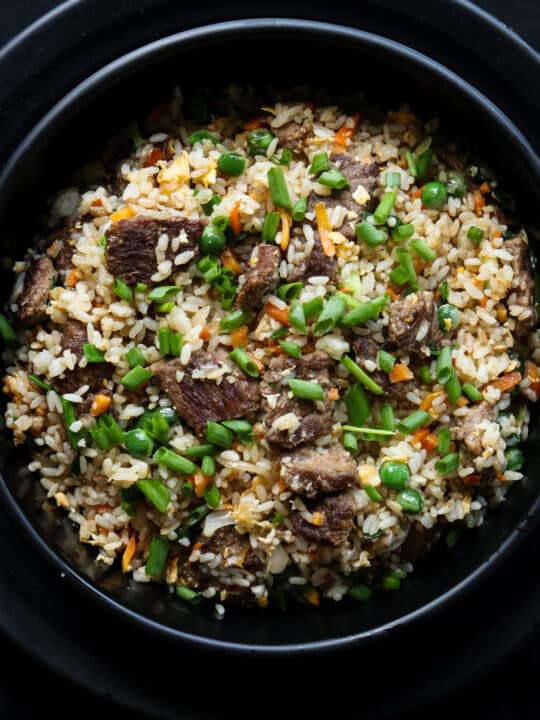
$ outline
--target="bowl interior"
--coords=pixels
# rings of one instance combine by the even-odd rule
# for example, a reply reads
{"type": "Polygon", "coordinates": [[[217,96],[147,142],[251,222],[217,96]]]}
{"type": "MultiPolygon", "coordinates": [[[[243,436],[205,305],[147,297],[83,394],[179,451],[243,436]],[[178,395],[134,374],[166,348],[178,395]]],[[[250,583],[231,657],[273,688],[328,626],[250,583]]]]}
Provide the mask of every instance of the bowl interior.
{"type": "MultiPolygon", "coordinates": [[[[349,110],[363,107],[362,95],[389,110],[406,101],[424,118],[439,117],[446,135],[464,141],[499,174],[501,185],[512,192],[517,202],[517,215],[526,225],[532,238],[540,237],[536,209],[540,200],[540,174],[538,162],[510,124],[462,82],[415,53],[375,36],[308,23],[267,21],[250,24],[242,21],[217,29],[190,31],[133,54],[85,83],[60,104],[22,146],[0,183],[0,210],[3,254],[20,260],[46,208],[47,197],[66,184],[72,173],[103,147],[109,137],[165,97],[178,85],[189,97],[201,86],[215,96],[230,82],[289,89],[283,93],[292,98],[310,89],[311,96],[342,102],[349,110]]],[[[34,480],[22,469],[27,458],[24,448],[14,450],[4,435],[1,467],[7,488],[41,538],[83,578],[122,606],[184,635],[255,647],[268,647],[378,636],[381,629],[400,624],[405,617],[436,601],[495,562],[502,549],[516,544],[519,533],[535,519],[537,490],[531,477],[525,480],[509,494],[508,501],[491,514],[481,529],[467,534],[451,552],[440,546],[424,559],[399,593],[378,594],[375,601],[363,607],[348,601],[320,609],[293,607],[286,616],[273,609],[260,613],[229,609],[225,623],[214,620],[208,611],[197,607],[188,615],[158,587],[129,583],[119,572],[103,573],[97,568],[87,547],[80,547],[70,522],[42,511],[43,497],[34,480]]],[[[533,413],[531,437],[527,445],[528,468],[533,468],[540,455],[535,439],[539,420],[533,413]]],[[[5,275],[2,286],[4,299],[12,277],[5,275]]]]}

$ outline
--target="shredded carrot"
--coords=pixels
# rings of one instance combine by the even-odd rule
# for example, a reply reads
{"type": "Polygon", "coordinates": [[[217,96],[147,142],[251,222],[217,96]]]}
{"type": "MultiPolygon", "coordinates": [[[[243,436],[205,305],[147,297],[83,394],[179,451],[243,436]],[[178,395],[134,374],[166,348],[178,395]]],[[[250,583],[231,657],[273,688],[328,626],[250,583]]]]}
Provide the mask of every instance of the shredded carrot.
{"type": "Polygon", "coordinates": [[[339,392],[337,388],[331,388],[328,392],[328,399],[332,401],[337,401],[339,398],[339,392]]]}
{"type": "Polygon", "coordinates": [[[426,396],[422,401],[419,407],[421,410],[428,411],[431,407],[435,399],[436,399],[445,393],[442,391],[435,391],[437,392],[432,392],[426,395],[426,396]]]}
{"type": "Polygon", "coordinates": [[[469,402],[468,398],[462,395],[457,399],[456,404],[459,407],[463,407],[469,404],[469,402]]]}
{"type": "Polygon", "coordinates": [[[469,486],[474,486],[479,484],[481,480],[481,475],[479,474],[472,474],[467,476],[462,479],[463,484],[469,486]]]}
{"type": "Polygon", "coordinates": [[[311,524],[316,525],[314,526],[319,526],[323,525],[325,518],[324,513],[315,511],[311,515],[311,521],[310,519],[311,524]]]}
{"type": "Polygon", "coordinates": [[[135,554],[137,546],[136,538],[136,534],[134,532],[130,538],[124,551],[121,562],[122,566],[122,571],[124,574],[128,572],[129,566],[131,561],[135,554]]]}
{"type": "Polygon", "coordinates": [[[160,160],[164,160],[165,156],[161,149],[154,147],[144,165],[145,167],[149,167],[154,165],[160,160]]]}
{"type": "Polygon", "coordinates": [[[492,384],[492,386],[501,391],[504,392],[512,390],[521,380],[521,375],[518,371],[514,371],[505,374],[500,378],[496,379],[492,384]]]}
{"type": "Polygon", "coordinates": [[[474,210],[477,215],[481,215],[482,210],[485,205],[485,199],[481,192],[477,190],[473,193],[474,201],[474,210]]]}
{"type": "Polygon", "coordinates": [[[201,473],[196,473],[193,477],[193,483],[195,491],[195,495],[200,498],[203,494],[206,488],[212,481],[212,477],[206,476],[201,473]]]}
{"type": "Polygon", "coordinates": [[[77,284],[78,278],[78,274],[76,269],[72,269],[69,273],[66,280],[66,285],[69,287],[73,287],[77,284]]]}
{"type": "Polygon", "coordinates": [[[209,327],[208,326],[204,326],[201,330],[199,334],[200,339],[207,341],[211,336],[211,331],[209,327]]]}
{"type": "Polygon", "coordinates": [[[288,321],[289,311],[289,307],[280,308],[276,306],[271,303],[266,303],[264,307],[264,312],[272,318],[278,322],[283,325],[289,325],[289,319],[288,321]]]}
{"type": "Polygon", "coordinates": [[[339,291],[344,293],[351,294],[354,292],[353,289],[352,289],[345,285],[339,287],[339,291]]]}
{"type": "Polygon", "coordinates": [[[317,607],[319,607],[320,603],[320,596],[318,590],[314,589],[312,589],[307,592],[306,591],[305,597],[308,602],[313,605],[317,607]]]}
{"type": "Polygon", "coordinates": [[[481,300],[480,301],[480,306],[483,308],[485,308],[487,304],[488,300],[488,299],[486,295],[483,295],[481,300]]]}
{"type": "Polygon", "coordinates": [[[339,153],[348,145],[348,141],[352,138],[356,131],[360,120],[360,114],[357,113],[352,116],[354,123],[352,127],[349,127],[344,125],[336,132],[334,136],[333,153],[339,153]]]}
{"type": "Polygon", "coordinates": [[[288,247],[290,239],[290,235],[291,217],[286,211],[282,210],[280,211],[281,221],[281,233],[280,247],[282,251],[286,251],[288,247]]]}
{"type": "Polygon", "coordinates": [[[412,372],[407,365],[399,363],[395,363],[389,375],[390,383],[396,383],[410,380],[414,377],[412,372]]]}
{"type": "Polygon", "coordinates": [[[421,444],[429,434],[430,432],[429,428],[421,428],[413,433],[413,442],[421,444]]]}
{"type": "Polygon", "coordinates": [[[128,206],[127,206],[115,212],[109,217],[112,222],[117,222],[121,220],[129,219],[135,215],[135,212],[128,206]]]}
{"type": "Polygon", "coordinates": [[[331,226],[328,217],[327,211],[324,203],[320,202],[315,205],[315,212],[320,239],[325,255],[332,257],[335,255],[335,246],[330,236],[331,230],[331,226]]]}
{"type": "Polygon", "coordinates": [[[283,478],[281,478],[278,483],[279,492],[284,492],[287,488],[288,487],[287,484],[283,478]]]}
{"type": "Polygon", "coordinates": [[[235,273],[236,275],[240,275],[242,272],[242,268],[233,250],[226,248],[222,253],[220,257],[222,262],[223,266],[235,273]]]}
{"type": "Polygon", "coordinates": [[[540,397],[540,370],[534,363],[530,361],[526,361],[526,376],[530,383],[531,390],[535,393],[537,397],[540,397]]]}
{"type": "Polygon", "coordinates": [[[387,292],[389,296],[391,301],[393,302],[397,300],[399,296],[392,287],[388,287],[386,291],[387,292]]]}
{"type": "Polygon", "coordinates": [[[248,355],[257,365],[259,372],[262,372],[265,368],[264,364],[252,353],[247,353],[248,355]]]}
{"type": "Polygon", "coordinates": [[[423,187],[419,187],[413,194],[411,198],[416,199],[420,198],[422,193],[423,187]]]}
{"type": "Polygon", "coordinates": [[[480,186],[479,189],[482,194],[486,194],[490,192],[491,188],[489,184],[487,182],[483,182],[480,186]]]}
{"type": "Polygon", "coordinates": [[[255,117],[250,120],[245,124],[244,129],[247,131],[251,131],[262,127],[267,124],[265,118],[259,117],[255,117]]]}
{"type": "Polygon", "coordinates": [[[230,333],[231,344],[235,348],[242,346],[245,347],[247,346],[248,334],[248,328],[245,324],[230,333]]]}
{"type": "Polygon", "coordinates": [[[101,198],[96,198],[96,199],[92,201],[91,205],[97,207],[102,206],[102,202],[101,198]]]}
{"type": "Polygon", "coordinates": [[[436,448],[438,444],[438,440],[437,436],[433,433],[428,433],[428,434],[421,443],[422,448],[428,452],[432,451],[436,448]]]}
{"type": "Polygon", "coordinates": [[[101,394],[96,394],[93,402],[91,406],[91,412],[92,416],[97,417],[102,414],[107,410],[111,403],[111,397],[101,394]]]}
{"type": "Polygon", "coordinates": [[[500,482],[506,482],[506,477],[505,479],[504,474],[497,470],[495,470],[495,475],[496,479],[500,482]]]}
{"type": "Polygon", "coordinates": [[[456,444],[453,442],[451,442],[449,448],[450,452],[455,452],[456,450],[456,444]]]}
{"type": "Polygon", "coordinates": [[[201,542],[196,542],[192,547],[192,551],[200,550],[203,546],[203,543],[201,542]]]}
{"type": "Polygon", "coordinates": [[[493,238],[498,238],[502,236],[502,235],[501,231],[495,231],[493,234],[493,238]]]}
{"type": "Polygon", "coordinates": [[[241,226],[239,212],[240,203],[238,201],[233,207],[230,213],[229,219],[231,228],[235,234],[235,235],[239,235],[241,231],[241,226]]]}

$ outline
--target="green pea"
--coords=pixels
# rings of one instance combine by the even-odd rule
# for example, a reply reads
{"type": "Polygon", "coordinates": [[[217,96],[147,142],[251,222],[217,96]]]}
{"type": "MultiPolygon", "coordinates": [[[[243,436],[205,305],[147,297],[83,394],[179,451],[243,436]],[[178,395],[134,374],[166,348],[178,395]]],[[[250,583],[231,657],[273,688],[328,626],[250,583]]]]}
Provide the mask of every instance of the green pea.
{"type": "Polygon", "coordinates": [[[423,508],[424,502],[421,494],[417,490],[410,488],[404,488],[396,495],[396,500],[406,513],[415,514],[419,513],[423,508]]]}
{"type": "Polygon", "coordinates": [[[467,188],[464,176],[460,173],[456,171],[449,171],[447,174],[447,180],[446,185],[449,196],[453,197],[462,198],[465,194],[467,188]]]}
{"type": "Polygon", "coordinates": [[[456,307],[450,304],[442,304],[438,310],[438,316],[439,326],[444,332],[449,332],[455,329],[460,324],[461,313],[456,307]]]}
{"type": "Polygon", "coordinates": [[[248,153],[253,156],[256,155],[265,155],[266,151],[274,138],[274,136],[268,129],[260,128],[252,131],[248,138],[248,153]]]}
{"type": "Polygon", "coordinates": [[[226,242],[224,233],[219,228],[212,224],[208,224],[204,229],[199,242],[201,252],[206,255],[219,255],[223,250],[226,242]]]}
{"type": "Polygon", "coordinates": [[[446,186],[440,182],[434,181],[426,184],[422,189],[421,198],[423,205],[428,208],[440,208],[446,203],[448,194],[446,186]]]}
{"type": "Polygon", "coordinates": [[[379,475],[384,486],[394,489],[400,490],[406,486],[409,480],[410,474],[408,466],[404,463],[391,461],[385,461],[379,470],[379,475]]]}
{"type": "Polygon", "coordinates": [[[507,470],[516,471],[520,470],[523,466],[524,462],[524,457],[522,452],[517,448],[512,448],[506,452],[507,464],[507,470]]]}
{"type": "Polygon", "coordinates": [[[137,458],[142,458],[151,455],[154,445],[152,439],[140,428],[136,428],[129,431],[125,434],[124,443],[129,454],[137,458]]]}
{"type": "Polygon", "coordinates": [[[239,154],[234,152],[226,152],[221,155],[218,160],[218,169],[223,175],[236,177],[242,174],[246,167],[246,158],[239,154]]]}

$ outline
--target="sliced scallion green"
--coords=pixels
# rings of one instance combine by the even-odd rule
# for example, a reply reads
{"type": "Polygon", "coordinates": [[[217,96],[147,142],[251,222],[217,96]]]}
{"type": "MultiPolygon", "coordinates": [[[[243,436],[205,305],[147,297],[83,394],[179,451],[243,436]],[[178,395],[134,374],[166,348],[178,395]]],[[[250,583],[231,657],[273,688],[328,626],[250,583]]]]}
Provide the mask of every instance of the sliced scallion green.
{"type": "Polygon", "coordinates": [[[274,205],[290,210],[292,207],[288,189],[283,170],[280,168],[271,168],[267,174],[268,184],[274,205]]]}
{"type": "Polygon", "coordinates": [[[379,385],[361,368],[348,356],[344,356],[340,362],[366,389],[374,394],[379,395],[383,394],[383,388],[379,385]]]}
{"type": "Polygon", "coordinates": [[[316,401],[320,401],[324,400],[324,390],[318,382],[301,380],[296,378],[289,378],[287,382],[294,396],[303,399],[316,401]]]}
{"type": "Polygon", "coordinates": [[[170,499],[170,492],[160,479],[143,479],[136,482],[137,487],[140,491],[152,504],[159,512],[164,513],[166,512],[170,499]]]}
{"type": "Polygon", "coordinates": [[[236,347],[228,356],[248,375],[255,378],[259,376],[259,367],[256,361],[245,351],[243,347],[236,347]]]}

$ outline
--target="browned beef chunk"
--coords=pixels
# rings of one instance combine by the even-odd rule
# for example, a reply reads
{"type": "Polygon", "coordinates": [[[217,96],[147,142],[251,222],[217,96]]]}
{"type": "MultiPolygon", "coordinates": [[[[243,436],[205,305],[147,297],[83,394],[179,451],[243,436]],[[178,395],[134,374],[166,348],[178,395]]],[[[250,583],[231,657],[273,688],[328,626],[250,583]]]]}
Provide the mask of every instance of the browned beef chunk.
{"type": "Polygon", "coordinates": [[[66,272],[72,268],[72,258],[75,251],[75,242],[72,236],[72,227],[66,227],[56,231],[49,236],[46,241],[47,254],[52,259],[55,269],[59,272],[66,272]]]}
{"type": "Polygon", "coordinates": [[[236,604],[249,605],[255,604],[256,600],[249,586],[239,585],[237,581],[239,577],[252,585],[259,584],[254,574],[263,570],[263,564],[250,545],[248,535],[240,535],[233,526],[227,526],[219,529],[209,538],[202,534],[197,537],[195,544],[200,544],[199,554],[212,553],[220,557],[219,566],[210,568],[209,563],[202,563],[197,560],[188,561],[179,567],[179,583],[185,585],[194,590],[201,592],[210,587],[216,588],[220,600],[236,604]]]}
{"type": "MultiPolygon", "coordinates": [[[[85,396],[83,403],[77,404],[76,408],[79,414],[89,411],[96,393],[109,395],[110,391],[105,388],[114,371],[114,365],[106,362],[102,363],[89,363],[83,368],[78,365],[72,370],[66,370],[63,377],[55,380],[55,389],[61,394],[72,393],[84,385],[89,385],[90,389],[85,396]]],[[[63,350],[67,349],[75,354],[79,363],[83,355],[83,347],[88,341],[86,327],[80,322],[70,319],[65,325],[62,332],[61,346],[63,350]]]]}
{"type": "MultiPolygon", "coordinates": [[[[390,399],[398,403],[402,402],[406,402],[406,395],[414,389],[415,385],[414,381],[407,381],[396,383],[391,382],[389,376],[384,372],[380,370],[372,370],[367,367],[370,377],[383,388],[385,398],[390,399]]],[[[356,363],[365,368],[366,361],[376,362],[378,353],[383,346],[378,344],[371,336],[357,336],[352,344],[356,357],[356,363]]]]}
{"type": "Polygon", "coordinates": [[[311,277],[327,276],[333,284],[336,282],[338,276],[337,263],[335,257],[329,257],[324,253],[318,232],[315,230],[315,242],[311,253],[299,266],[289,273],[288,278],[289,282],[306,281],[311,277]]]}
{"type": "Polygon", "coordinates": [[[291,149],[296,154],[302,152],[305,138],[310,134],[311,130],[310,125],[304,124],[299,124],[295,122],[290,122],[279,128],[272,128],[272,132],[278,137],[280,145],[291,149]]]}
{"type": "Polygon", "coordinates": [[[248,311],[257,310],[264,296],[276,287],[278,280],[278,271],[281,255],[279,247],[265,243],[254,246],[249,262],[249,267],[246,273],[242,284],[239,289],[237,299],[237,305],[244,310],[248,311]]]}
{"type": "Polygon", "coordinates": [[[170,241],[166,255],[167,259],[174,260],[177,255],[191,249],[197,254],[198,250],[198,243],[205,225],[205,221],[182,218],[173,218],[159,221],[141,216],[130,219],[122,220],[113,224],[107,235],[106,261],[109,272],[130,285],[140,282],[151,283],[151,278],[157,269],[155,249],[161,235],[165,233],[169,236],[170,241]],[[172,239],[177,237],[184,230],[188,241],[180,244],[176,253],[172,249],[172,239]]]}
{"type": "Polygon", "coordinates": [[[182,365],[178,359],[167,361],[162,360],[152,365],[150,369],[155,373],[162,389],[169,395],[178,413],[198,434],[202,434],[206,428],[207,421],[220,421],[242,417],[259,409],[260,403],[259,386],[257,381],[236,370],[221,377],[219,384],[214,380],[193,378],[191,374],[195,371],[216,369],[228,359],[225,353],[211,353],[199,351],[193,355],[189,366],[182,365]],[[183,378],[179,383],[176,376],[177,372],[183,372],[183,378]]]}
{"type": "Polygon", "coordinates": [[[366,361],[376,362],[378,353],[383,348],[380,344],[370,336],[356,336],[352,343],[356,358],[357,363],[363,366],[366,361]]]}
{"type": "Polygon", "coordinates": [[[495,416],[493,407],[485,401],[483,401],[476,405],[468,406],[466,414],[459,418],[458,425],[453,428],[453,437],[462,443],[461,449],[462,459],[462,464],[466,465],[470,465],[474,459],[482,455],[484,449],[481,440],[482,433],[478,426],[486,420],[493,421],[495,416]]]}
{"type": "Polygon", "coordinates": [[[357,475],[357,468],[356,464],[349,454],[340,446],[336,445],[320,453],[313,448],[303,448],[282,456],[280,468],[280,476],[290,489],[300,495],[313,499],[322,494],[342,491],[348,488],[355,482],[357,475]]]}
{"type": "Polygon", "coordinates": [[[318,382],[326,391],[330,386],[328,371],[330,360],[326,354],[319,351],[306,355],[299,359],[280,357],[272,359],[260,385],[266,411],[265,419],[266,439],[271,443],[287,448],[293,448],[310,441],[329,431],[331,424],[331,403],[327,400],[316,402],[292,397],[286,378],[293,377],[318,382]],[[273,424],[287,414],[295,415],[299,422],[289,429],[281,429],[273,424]]]}
{"type": "Polygon", "coordinates": [[[503,248],[513,255],[513,259],[512,263],[514,272],[514,280],[512,293],[515,293],[515,300],[510,304],[515,304],[521,306],[529,311],[524,318],[515,320],[515,333],[517,337],[522,337],[533,330],[537,321],[535,309],[535,300],[534,283],[531,266],[528,242],[522,234],[505,242],[503,248]]]}
{"type": "Polygon", "coordinates": [[[427,553],[437,538],[438,533],[435,527],[428,529],[416,522],[412,522],[407,535],[399,551],[400,556],[402,560],[413,563],[427,553]]]}
{"type": "Polygon", "coordinates": [[[354,226],[361,214],[363,209],[373,209],[374,204],[373,193],[376,188],[379,174],[379,165],[374,162],[364,162],[360,160],[355,160],[349,153],[342,153],[331,156],[332,167],[339,169],[349,182],[349,186],[338,191],[334,190],[330,196],[321,196],[313,192],[309,196],[307,212],[314,212],[315,205],[319,202],[323,202],[328,210],[338,206],[343,206],[353,215],[351,220],[346,220],[338,230],[350,240],[354,239],[354,226]],[[372,198],[361,207],[353,197],[360,184],[372,198]]]}
{"type": "Polygon", "coordinates": [[[390,306],[390,314],[388,328],[388,337],[389,345],[394,348],[401,348],[413,354],[429,354],[428,345],[438,343],[442,337],[442,333],[438,324],[437,309],[433,294],[427,290],[407,295],[403,300],[393,302],[390,306]]]}
{"type": "Polygon", "coordinates": [[[29,327],[46,320],[47,316],[46,310],[50,291],[56,275],[53,264],[48,257],[42,257],[32,260],[26,274],[23,289],[19,301],[19,316],[22,323],[29,327]]]}
{"type": "Polygon", "coordinates": [[[355,509],[355,505],[352,496],[346,493],[328,497],[309,507],[310,511],[314,513],[321,513],[324,519],[321,525],[311,524],[298,513],[292,514],[292,520],[295,531],[311,542],[329,544],[337,547],[345,543],[352,526],[355,509]]]}

